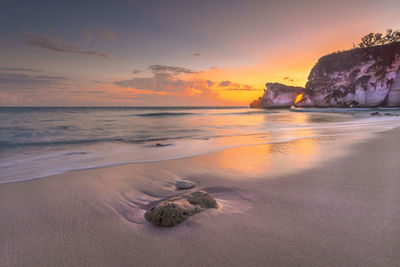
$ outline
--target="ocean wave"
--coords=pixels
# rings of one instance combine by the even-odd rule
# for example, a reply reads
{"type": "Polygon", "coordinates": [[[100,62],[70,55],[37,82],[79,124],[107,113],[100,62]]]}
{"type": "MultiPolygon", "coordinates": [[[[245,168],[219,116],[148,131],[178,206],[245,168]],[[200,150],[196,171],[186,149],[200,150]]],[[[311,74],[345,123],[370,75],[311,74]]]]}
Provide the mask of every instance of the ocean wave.
{"type": "Polygon", "coordinates": [[[396,107],[390,107],[386,108],[381,107],[377,108],[301,108],[295,107],[297,108],[291,108],[290,111],[293,112],[300,112],[321,113],[350,113],[361,112],[382,111],[399,111],[400,109],[400,108],[396,107]]]}
{"type": "Polygon", "coordinates": [[[136,114],[132,116],[152,117],[169,116],[180,116],[197,115],[202,115],[198,113],[182,112],[162,112],[160,113],[152,113],[136,114]]]}
{"type": "Polygon", "coordinates": [[[51,141],[45,142],[47,141],[39,142],[8,142],[6,141],[0,142],[0,147],[29,147],[50,146],[65,145],[84,144],[88,144],[106,142],[122,142],[125,140],[116,138],[114,139],[110,138],[106,138],[104,139],[96,139],[74,140],[69,140],[51,141]]]}
{"type": "Polygon", "coordinates": [[[252,111],[240,112],[220,113],[213,114],[216,115],[244,115],[261,114],[267,114],[280,113],[279,111],[275,110],[256,110],[252,111]]]}
{"type": "Polygon", "coordinates": [[[14,142],[0,141],[0,147],[6,148],[27,147],[39,147],[54,146],[77,145],[85,145],[105,143],[114,143],[137,144],[142,144],[156,142],[171,140],[186,139],[191,139],[193,136],[175,136],[173,137],[162,137],[129,139],[123,138],[101,138],[95,139],[73,140],[65,140],[45,142],[14,142]]]}

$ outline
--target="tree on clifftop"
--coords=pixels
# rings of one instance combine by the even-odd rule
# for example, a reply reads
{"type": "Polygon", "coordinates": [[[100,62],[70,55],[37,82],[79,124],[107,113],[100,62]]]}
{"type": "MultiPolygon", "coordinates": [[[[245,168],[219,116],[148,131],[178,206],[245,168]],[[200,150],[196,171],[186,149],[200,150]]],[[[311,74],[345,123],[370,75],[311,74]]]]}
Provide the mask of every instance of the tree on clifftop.
{"type": "Polygon", "coordinates": [[[361,38],[361,42],[358,44],[353,44],[353,48],[361,48],[370,47],[378,45],[382,45],[396,42],[400,42],[400,31],[398,30],[394,31],[391,29],[387,29],[386,31],[386,35],[385,35],[381,33],[370,33],[361,38]]]}

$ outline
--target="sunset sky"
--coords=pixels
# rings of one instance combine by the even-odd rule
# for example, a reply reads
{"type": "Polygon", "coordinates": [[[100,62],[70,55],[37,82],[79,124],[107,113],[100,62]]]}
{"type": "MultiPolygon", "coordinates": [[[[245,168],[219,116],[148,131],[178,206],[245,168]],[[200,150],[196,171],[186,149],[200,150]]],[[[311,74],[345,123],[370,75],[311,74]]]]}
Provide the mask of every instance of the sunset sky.
{"type": "Polygon", "coordinates": [[[291,85],[304,86],[309,72],[320,56],[336,51],[348,49],[364,35],[370,32],[384,32],[387,28],[400,29],[400,0],[385,1],[354,0],[342,1],[237,1],[233,0],[171,1],[134,0],[128,1],[0,1],[0,106],[137,106],[176,105],[180,106],[203,105],[245,105],[262,95],[265,82],[279,82],[291,85]]]}

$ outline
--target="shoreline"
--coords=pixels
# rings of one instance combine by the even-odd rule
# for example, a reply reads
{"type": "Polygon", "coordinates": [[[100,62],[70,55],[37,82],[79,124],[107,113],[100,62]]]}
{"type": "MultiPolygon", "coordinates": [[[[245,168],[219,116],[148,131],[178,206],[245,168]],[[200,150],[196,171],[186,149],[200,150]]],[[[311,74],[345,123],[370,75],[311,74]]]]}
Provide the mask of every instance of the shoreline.
{"type": "Polygon", "coordinates": [[[200,156],[159,162],[130,164],[96,169],[73,171],[49,177],[0,185],[1,241],[0,257],[6,266],[35,265],[121,265],[163,266],[187,264],[251,265],[322,265],[363,264],[390,265],[400,260],[395,248],[400,247],[398,227],[400,223],[400,208],[400,180],[396,179],[400,169],[396,161],[399,145],[396,141],[400,133],[398,129],[372,134],[364,139],[353,139],[342,136],[331,138],[302,139],[286,143],[240,147],[200,156]],[[184,178],[192,180],[213,195],[222,206],[217,210],[208,210],[194,216],[174,228],[165,229],[153,227],[143,219],[144,208],[153,201],[180,193],[173,188],[174,181],[184,178]],[[376,162],[376,154],[384,163],[376,162]]]}
{"type": "Polygon", "coordinates": [[[94,170],[99,169],[116,167],[128,165],[145,164],[153,164],[188,159],[205,156],[212,154],[230,150],[243,148],[257,146],[261,146],[282,145],[294,142],[301,140],[316,140],[330,138],[336,138],[357,139],[370,138],[367,136],[372,136],[380,132],[372,132],[370,133],[363,133],[364,137],[351,137],[347,134],[327,135],[321,136],[299,137],[292,138],[284,141],[280,141],[268,143],[243,144],[241,145],[231,146],[219,148],[218,150],[213,150],[199,154],[186,156],[180,156],[176,158],[172,158],[149,161],[145,160],[136,162],[116,163],[113,163],[109,165],[96,166],[79,169],[67,170],[59,173],[42,176],[34,177],[12,181],[8,181],[0,182],[0,186],[4,184],[16,183],[29,181],[39,179],[43,179],[50,178],[65,174],[71,172],[76,172],[88,170],[94,170]]]}
{"type": "MultiPolygon", "coordinates": [[[[223,145],[220,147],[203,151],[200,150],[193,154],[184,155],[168,156],[164,159],[144,160],[109,163],[101,165],[95,166],[80,167],[75,169],[71,169],[54,171],[50,173],[26,178],[20,178],[13,180],[0,180],[0,185],[5,184],[29,181],[31,180],[47,178],[64,174],[70,172],[89,170],[121,166],[135,164],[147,164],[165,162],[177,160],[187,159],[204,156],[228,150],[246,147],[269,145],[276,145],[294,142],[301,140],[313,139],[334,138],[359,139],[366,138],[382,132],[388,131],[386,128],[385,130],[375,131],[370,130],[356,135],[347,133],[323,134],[307,136],[291,137],[287,137],[283,140],[264,142],[261,141],[257,142],[256,138],[266,138],[261,134],[249,135],[256,140],[250,143],[223,145]]],[[[229,136],[221,138],[225,141],[221,142],[233,142],[228,139],[245,139],[249,136],[229,136]]],[[[179,150],[184,148],[185,143],[181,143],[177,144],[167,144],[168,148],[171,146],[175,150],[179,150]]],[[[145,147],[153,149],[150,153],[151,156],[156,152],[166,152],[160,150],[160,147],[149,145],[145,145],[145,147]]],[[[309,131],[309,129],[301,129],[299,130],[309,131]]],[[[204,147],[210,147],[209,143],[204,147]]],[[[113,145],[110,142],[108,146],[113,145]]],[[[198,147],[200,144],[194,144],[198,147]]]]}
{"type": "MultiPolygon", "coordinates": [[[[367,132],[375,132],[393,128],[399,125],[399,118],[370,116],[364,112],[348,113],[300,113],[285,111],[278,112],[241,110],[210,110],[206,112],[196,111],[193,116],[174,116],[160,117],[156,114],[173,114],[171,113],[158,113],[153,109],[151,113],[157,116],[141,117],[145,111],[111,111],[102,116],[100,111],[93,110],[85,115],[74,109],[54,114],[46,110],[48,119],[42,121],[40,112],[34,114],[33,122],[24,122],[25,110],[3,127],[3,137],[0,141],[0,184],[51,176],[75,170],[81,170],[135,163],[158,162],[204,155],[232,148],[252,145],[280,143],[306,138],[343,135],[355,135],[367,132]],[[25,134],[19,133],[13,127],[20,124],[25,134]],[[168,130],[164,132],[156,125],[167,125],[168,130]],[[81,116],[79,120],[73,120],[70,115],[81,116]],[[38,138],[33,138],[35,130],[40,133],[38,138]],[[88,127],[82,125],[85,120],[92,126],[88,127]],[[132,133],[130,127],[134,127],[137,132],[132,133]]],[[[188,114],[173,110],[179,114],[188,114]]]]}

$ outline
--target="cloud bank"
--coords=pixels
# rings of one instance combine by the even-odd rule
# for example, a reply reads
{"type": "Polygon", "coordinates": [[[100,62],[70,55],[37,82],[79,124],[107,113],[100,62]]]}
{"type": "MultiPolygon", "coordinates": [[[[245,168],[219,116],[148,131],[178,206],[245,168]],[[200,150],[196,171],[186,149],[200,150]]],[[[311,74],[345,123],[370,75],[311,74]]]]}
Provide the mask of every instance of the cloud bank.
{"type": "Polygon", "coordinates": [[[49,36],[41,34],[37,34],[30,32],[23,32],[28,38],[27,45],[33,46],[57,52],[68,53],[73,53],[82,54],[101,57],[106,58],[112,57],[106,53],[102,51],[92,50],[86,50],[78,46],[64,43],[49,36]]]}
{"type": "Polygon", "coordinates": [[[0,71],[13,72],[42,72],[41,70],[35,69],[26,68],[12,67],[0,67],[0,71]]]}
{"type": "MultiPolygon", "coordinates": [[[[134,77],[130,79],[118,80],[107,79],[102,81],[94,80],[88,82],[84,80],[78,80],[63,76],[49,75],[34,69],[24,68],[0,67],[0,105],[72,105],[168,105],[172,104],[177,105],[237,105],[227,95],[235,94],[240,99],[242,95],[228,91],[254,91],[258,89],[246,84],[236,83],[228,80],[214,81],[203,77],[208,75],[205,72],[182,67],[162,65],[149,65],[147,73],[151,74],[147,77],[134,77]]],[[[142,72],[134,69],[133,75],[142,72]]]]}
{"type": "Polygon", "coordinates": [[[200,71],[196,71],[189,69],[180,67],[161,65],[151,65],[147,68],[150,70],[155,74],[167,73],[175,75],[184,74],[189,74],[200,73],[200,71]]]}
{"type": "Polygon", "coordinates": [[[33,88],[41,87],[54,86],[65,85],[69,79],[65,77],[61,76],[36,75],[31,75],[22,73],[10,72],[12,73],[6,72],[0,72],[0,90],[28,89],[33,88]]]}
{"type": "Polygon", "coordinates": [[[219,99],[221,91],[258,91],[259,89],[255,88],[250,85],[246,84],[235,83],[228,80],[220,82],[199,78],[198,74],[203,72],[181,67],[161,65],[151,65],[147,68],[151,71],[152,76],[148,77],[136,77],[124,80],[114,81],[112,84],[122,88],[130,88],[138,90],[147,90],[156,94],[169,95],[184,95],[192,97],[203,97],[219,99]]]}

